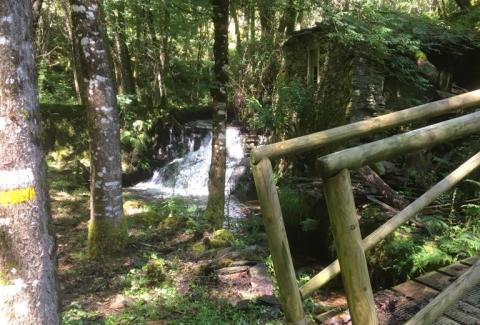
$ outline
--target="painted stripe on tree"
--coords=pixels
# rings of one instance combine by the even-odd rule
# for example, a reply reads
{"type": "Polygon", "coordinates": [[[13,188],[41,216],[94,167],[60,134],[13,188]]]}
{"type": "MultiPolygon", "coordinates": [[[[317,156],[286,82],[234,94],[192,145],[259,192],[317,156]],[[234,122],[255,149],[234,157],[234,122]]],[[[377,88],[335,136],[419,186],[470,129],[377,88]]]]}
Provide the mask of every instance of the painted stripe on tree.
{"type": "Polygon", "coordinates": [[[26,188],[8,190],[0,191],[0,206],[4,206],[15,205],[28,202],[36,198],[36,193],[34,187],[31,186],[26,188]]]}
{"type": "Polygon", "coordinates": [[[9,190],[25,188],[30,187],[34,185],[34,176],[31,168],[26,168],[28,169],[12,170],[10,171],[0,170],[0,191],[5,190],[9,190]]]}

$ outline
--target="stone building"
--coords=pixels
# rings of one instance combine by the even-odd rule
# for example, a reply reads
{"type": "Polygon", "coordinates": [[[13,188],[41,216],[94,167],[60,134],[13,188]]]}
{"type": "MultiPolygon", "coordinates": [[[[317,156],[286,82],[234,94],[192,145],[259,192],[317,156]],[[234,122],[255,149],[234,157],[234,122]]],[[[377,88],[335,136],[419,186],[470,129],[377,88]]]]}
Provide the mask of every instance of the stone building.
{"type": "Polygon", "coordinates": [[[328,38],[327,34],[320,25],[315,27],[298,31],[285,43],[283,48],[284,56],[284,72],[287,80],[297,80],[312,90],[314,98],[316,115],[316,120],[309,123],[315,123],[316,127],[321,129],[359,120],[366,117],[380,114],[385,111],[385,99],[384,95],[385,77],[379,64],[368,59],[358,50],[346,47],[328,38]]]}

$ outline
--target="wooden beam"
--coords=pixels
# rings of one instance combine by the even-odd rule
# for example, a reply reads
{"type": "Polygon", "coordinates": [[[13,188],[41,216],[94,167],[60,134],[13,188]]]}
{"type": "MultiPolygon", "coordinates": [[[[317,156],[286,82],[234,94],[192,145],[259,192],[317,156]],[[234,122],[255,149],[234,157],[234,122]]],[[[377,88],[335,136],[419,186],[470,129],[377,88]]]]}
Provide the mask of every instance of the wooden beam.
{"type": "Polygon", "coordinates": [[[450,113],[480,104],[480,90],[476,90],[471,92],[434,102],[425,104],[396,112],[354,123],[296,138],[277,143],[271,144],[256,148],[251,152],[252,162],[257,163],[264,158],[277,158],[283,156],[295,154],[315,149],[332,144],[339,144],[355,138],[404,124],[450,113]]]}
{"type": "Polygon", "coordinates": [[[426,148],[447,141],[456,139],[470,135],[480,133],[480,111],[452,119],[415,130],[402,134],[344,150],[322,157],[317,160],[319,170],[323,177],[329,177],[344,169],[357,168],[379,161],[391,158],[407,153],[426,148]]]}
{"type": "Polygon", "coordinates": [[[267,159],[263,159],[257,164],[252,167],[253,174],[266,232],[280,293],[280,298],[287,321],[291,324],[302,325],[306,325],[306,321],[304,313],[302,301],[296,278],[285,228],[278,196],[274,179],[271,162],[267,159]]]}
{"type": "MultiPolygon", "coordinates": [[[[433,202],[437,197],[451,189],[472,172],[480,166],[480,151],[468,160],[425,193],[388,221],[368,236],[363,241],[363,247],[365,251],[372,248],[379,242],[384,239],[399,227],[416,215],[433,202]]],[[[324,269],[304,285],[300,290],[304,299],[309,296],[316,290],[320,288],[340,273],[340,265],[337,259],[324,269]]]]}
{"type": "Polygon", "coordinates": [[[354,325],[360,325],[367,324],[371,325],[378,324],[372,290],[357,217],[349,171],[345,169],[336,175],[325,180],[325,194],[329,216],[337,253],[342,272],[342,277],[347,297],[350,314],[354,325]]]}
{"type": "Polygon", "coordinates": [[[425,324],[431,324],[443,314],[450,306],[459,301],[462,296],[470,289],[471,289],[480,283],[480,261],[477,261],[468,271],[463,274],[449,286],[436,297],[425,307],[404,325],[425,324]]]}

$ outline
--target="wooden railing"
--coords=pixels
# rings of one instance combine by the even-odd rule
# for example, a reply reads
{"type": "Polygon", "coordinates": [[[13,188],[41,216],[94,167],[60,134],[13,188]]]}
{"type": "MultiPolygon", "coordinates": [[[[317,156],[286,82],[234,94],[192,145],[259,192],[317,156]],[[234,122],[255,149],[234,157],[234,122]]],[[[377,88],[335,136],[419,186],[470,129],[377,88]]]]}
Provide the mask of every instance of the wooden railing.
{"type": "MultiPolygon", "coordinates": [[[[323,270],[302,287],[298,287],[272,169],[271,159],[296,154],[334,144],[338,145],[354,139],[400,125],[459,111],[480,104],[480,90],[461,95],[320,132],[257,148],[252,151],[252,168],[280,294],[280,298],[287,321],[292,324],[306,324],[302,299],[306,298],[341,272],[353,325],[378,324],[370,279],[364,252],[371,248],[426,207],[441,194],[449,190],[480,165],[480,152],[474,156],[383,225],[363,240],[359,228],[350,177],[349,169],[361,167],[382,160],[391,158],[447,141],[480,133],[480,112],[476,112],[402,134],[333,153],[318,159],[317,166],[324,180],[325,196],[338,259],[323,270]]],[[[471,268],[413,318],[408,324],[427,324],[429,320],[437,318],[447,307],[458,299],[466,287],[471,286],[480,281],[480,261],[471,268]]]]}

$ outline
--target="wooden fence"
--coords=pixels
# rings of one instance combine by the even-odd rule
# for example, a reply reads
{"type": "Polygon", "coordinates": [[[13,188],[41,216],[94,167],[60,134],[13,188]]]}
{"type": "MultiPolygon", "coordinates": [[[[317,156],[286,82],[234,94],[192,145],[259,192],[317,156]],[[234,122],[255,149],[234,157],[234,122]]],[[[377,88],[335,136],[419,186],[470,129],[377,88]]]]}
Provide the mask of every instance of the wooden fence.
{"type": "MultiPolygon", "coordinates": [[[[480,165],[480,153],[478,153],[367,237],[362,240],[357,217],[349,170],[448,141],[480,133],[480,112],[476,112],[384,139],[339,151],[319,158],[317,166],[324,180],[324,191],[338,259],[323,270],[300,288],[298,286],[282,215],[282,213],[272,169],[271,159],[297,154],[334,144],[340,145],[348,141],[394,127],[413,122],[460,111],[480,104],[480,90],[457,96],[320,132],[257,148],[252,151],[252,169],[253,173],[279,289],[280,298],[287,321],[291,324],[306,324],[302,301],[341,272],[353,325],[378,324],[365,254],[365,251],[371,248],[434,201],[438,196],[452,188],[480,165]]],[[[480,282],[480,262],[477,262],[472,268],[458,279],[414,317],[408,324],[427,324],[438,317],[452,304],[458,300],[465,289],[480,282]]]]}

